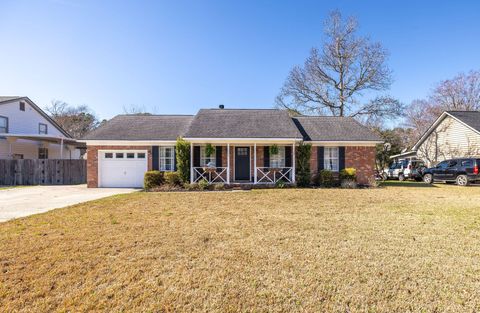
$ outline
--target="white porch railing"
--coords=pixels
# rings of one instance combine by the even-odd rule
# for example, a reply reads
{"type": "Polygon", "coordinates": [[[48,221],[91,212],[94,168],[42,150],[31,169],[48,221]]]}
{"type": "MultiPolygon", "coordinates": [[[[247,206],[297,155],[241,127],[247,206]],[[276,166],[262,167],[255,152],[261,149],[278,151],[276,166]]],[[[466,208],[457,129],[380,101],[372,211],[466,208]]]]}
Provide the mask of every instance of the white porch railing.
{"type": "Polygon", "coordinates": [[[275,183],[278,181],[282,180],[288,183],[292,183],[292,177],[293,167],[282,167],[278,168],[268,167],[256,167],[257,175],[257,183],[275,183]]]}
{"type": "Polygon", "coordinates": [[[210,184],[215,183],[227,183],[227,181],[225,177],[227,172],[227,167],[193,167],[193,183],[197,183],[204,179],[210,184]]]}

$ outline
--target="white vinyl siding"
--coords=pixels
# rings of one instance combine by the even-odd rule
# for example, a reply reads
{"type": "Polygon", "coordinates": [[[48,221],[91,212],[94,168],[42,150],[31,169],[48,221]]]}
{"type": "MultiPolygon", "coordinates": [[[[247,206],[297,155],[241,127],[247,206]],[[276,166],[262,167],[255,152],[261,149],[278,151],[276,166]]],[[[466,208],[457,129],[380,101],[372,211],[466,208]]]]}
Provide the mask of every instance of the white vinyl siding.
{"type": "Polygon", "coordinates": [[[417,155],[419,158],[423,160],[430,166],[434,165],[439,162],[447,159],[459,157],[475,156],[480,154],[480,135],[462,123],[451,117],[447,116],[426,139],[418,148],[417,155]]]}
{"type": "Polygon", "coordinates": [[[173,171],[174,169],[174,147],[159,147],[159,170],[162,171],[173,171]]]}
{"type": "Polygon", "coordinates": [[[211,156],[207,157],[205,153],[205,146],[201,146],[200,149],[200,166],[202,167],[209,166],[209,162],[211,166],[216,166],[216,149],[215,151],[211,156]]]}
{"type": "Polygon", "coordinates": [[[278,153],[274,155],[270,155],[270,167],[275,168],[280,168],[285,167],[285,148],[284,146],[280,146],[279,148],[278,146],[278,153]]]}
{"type": "Polygon", "coordinates": [[[19,110],[19,101],[9,102],[11,103],[0,104],[0,116],[8,117],[9,121],[9,133],[16,134],[39,134],[39,123],[47,125],[49,135],[64,136],[56,127],[36,110],[27,102],[25,102],[25,111],[19,110]]]}
{"type": "Polygon", "coordinates": [[[324,150],[324,169],[337,172],[338,170],[339,172],[339,148],[337,147],[325,147],[324,150]]]}

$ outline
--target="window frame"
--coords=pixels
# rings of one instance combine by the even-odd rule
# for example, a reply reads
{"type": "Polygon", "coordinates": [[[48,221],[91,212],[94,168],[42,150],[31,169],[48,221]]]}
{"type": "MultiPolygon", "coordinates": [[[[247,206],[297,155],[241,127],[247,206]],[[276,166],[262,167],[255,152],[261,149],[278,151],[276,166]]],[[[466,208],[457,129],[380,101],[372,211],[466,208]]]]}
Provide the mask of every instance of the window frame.
{"type": "Polygon", "coordinates": [[[339,172],[339,161],[340,157],[339,156],[339,147],[324,147],[324,168],[325,170],[329,170],[333,172],[339,172]],[[332,151],[336,151],[336,156],[331,153],[332,151]]]}
{"type": "Polygon", "coordinates": [[[20,103],[19,101],[19,110],[21,111],[25,111],[25,102],[21,101],[20,103]]]}
{"type": "Polygon", "coordinates": [[[38,147],[38,159],[48,159],[48,157],[49,153],[48,148],[42,147],[38,147]],[[43,152],[43,153],[41,152],[42,150],[43,152]]]}
{"type": "Polygon", "coordinates": [[[38,133],[41,135],[47,135],[48,133],[48,124],[43,123],[39,123],[38,129],[38,133]],[[44,134],[41,130],[42,125],[43,126],[45,126],[45,131],[44,134]]]}
{"type": "Polygon", "coordinates": [[[207,167],[210,162],[216,167],[217,166],[216,161],[217,147],[215,147],[215,152],[209,157],[206,156],[205,153],[206,146],[200,146],[200,167],[207,167]]]}
{"type": "Polygon", "coordinates": [[[284,168],[285,166],[285,146],[278,146],[278,153],[273,155],[270,155],[270,161],[269,159],[270,167],[273,168],[284,168]]]}
{"type": "MultiPolygon", "coordinates": [[[[5,128],[6,131],[4,132],[7,133],[9,132],[9,118],[5,116],[1,116],[0,114],[0,119],[5,120],[6,123],[4,128],[5,128]]],[[[1,131],[0,133],[2,133],[1,131]]]]}
{"type": "Polygon", "coordinates": [[[174,151],[175,147],[173,146],[160,146],[159,149],[159,169],[160,171],[169,172],[173,172],[175,169],[175,153],[174,151]],[[169,167],[171,168],[167,169],[167,160],[171,161],[170,162],[169,167]],[[167,149],[171,151],[169,156],[167,156],[167,149]]]}

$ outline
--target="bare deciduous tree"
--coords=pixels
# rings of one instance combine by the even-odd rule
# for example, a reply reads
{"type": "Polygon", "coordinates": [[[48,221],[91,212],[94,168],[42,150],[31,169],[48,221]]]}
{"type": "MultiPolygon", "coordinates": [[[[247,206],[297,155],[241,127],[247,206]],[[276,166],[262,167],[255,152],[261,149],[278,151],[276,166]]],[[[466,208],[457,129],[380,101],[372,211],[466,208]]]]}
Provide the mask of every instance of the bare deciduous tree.
{"type": "Polygon", "coordinates": [[[297,66],[292,69],[285,83],[276,99],[277,106],[308,114],[327,114],[337,116],[344,116],[380,118],[391,118],[399,115],[403,107],[400,102],[386,95],[378,95],[371,100],[365,100],[366,95],[386,91],[390,86],[392,81],[391,72],[386,63],[388,53],[380,44],[371,42],[368,38],[357,36],[358,24],[355,18],[344,20],[339,12],[335,11],[331,13],[325,24],[325,41],[320,49],[313,48],[303,67],[297,66]]]}
{"type": "Polygon", "coordinates": [[[46,107],[46,110],[53,119],[74,138],[82,138],[86,134],[100,125],[99,121],[94,114],[86,105],[72,106],[62,101],[57,100],[53,100],[50,105],[46,107]]]}
{"type": "MultiPolygon", "coordinates": [[[[415,100],[406,108],[406,126],[414,129],[411,140],[413,142],[419,139],[442,113],[443,111],[454,110],[460,110],[471,111],[480,110],[480,71],[471,71],[467,74],[461,73],[453,78],[442,81],[436,85],[427,99],[419,100],[415,100]]],[[[438,159],[438,153],[432,156],[432,160],[438,159]]],[[[435,130],[440,133],[446,130],[435,130]]],[[[428,145],[433,146],[433,142],[428,145]]]]}

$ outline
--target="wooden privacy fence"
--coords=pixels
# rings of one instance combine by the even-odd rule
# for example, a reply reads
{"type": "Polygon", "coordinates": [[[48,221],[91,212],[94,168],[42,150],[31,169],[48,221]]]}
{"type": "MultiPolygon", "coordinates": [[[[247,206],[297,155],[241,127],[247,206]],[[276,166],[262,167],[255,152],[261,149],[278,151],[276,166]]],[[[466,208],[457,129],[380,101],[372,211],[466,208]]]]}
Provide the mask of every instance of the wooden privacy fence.
{"type": "Polygon", "coordinates": [[[0,160],[0,185],[56,185],[79,184],[86,183],[86,160],[79,160],[27,159],[21,160],[0,160]]]}

